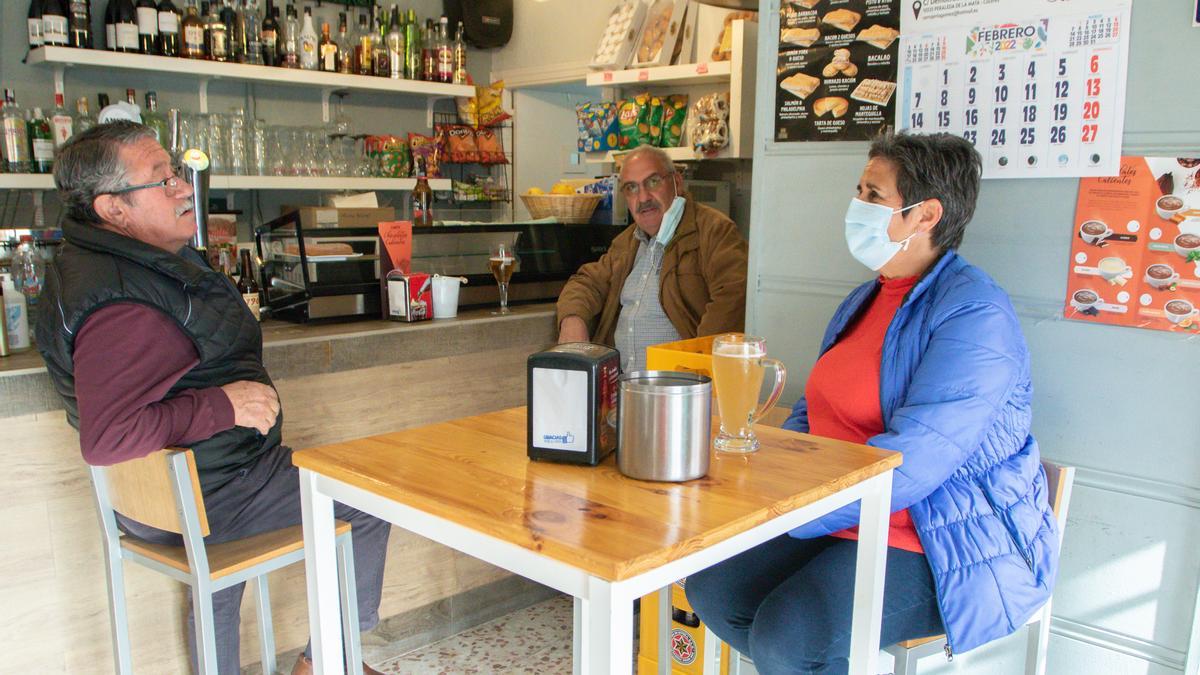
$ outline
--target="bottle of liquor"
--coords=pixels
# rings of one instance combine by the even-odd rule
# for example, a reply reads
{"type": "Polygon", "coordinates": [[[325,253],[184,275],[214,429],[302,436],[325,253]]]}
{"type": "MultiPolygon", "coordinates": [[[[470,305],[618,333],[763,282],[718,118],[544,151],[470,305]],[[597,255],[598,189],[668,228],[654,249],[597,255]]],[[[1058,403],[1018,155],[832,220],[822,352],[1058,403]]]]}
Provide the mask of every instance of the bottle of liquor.
{"type": "Polygon", "coordinates": [[[74,122],[74,131],[76,134],[84,132],[94,127],[97,123],[96,118],[90,115],[88,101],[86,96],[78,98],[76,102],[77,115],[74,122]]]}
{"type": "Polygon", "coordinates": [[[61,147],[74,133],[74,120],[68,111],[65,107],[65,98],[63,93],[59,92],[55,94],[55,107],[52,111],[50,121],[55,148],[61,147]]]}
{"type": "Polygon", "coordinates": [[[161,55],[171,57],[181,56],[181,14],[171,0],[161,0],[157,6],[158,38],[158,50],[161,55]]]}
{"type": "Polygon", "coordinates": [[[158,37],[158,13],[156,3],[152,0],[137,0],[136,9],[136,18],[138,29],[138,49],[141,53],[153,55],[157,53],[158,37]]]}
{"type": "Polygon", "coordinates": [[[373,41],[373,65],[374,75],[380,77],[390,77],[391,71],[389,57],[389,50],[387,42],[387,35],[389,27],[388,16],[386,10],[380,9],[378,15],[373,41]]]}
{"type": "Polygon", "coordinates": [[[67,0],[42,0],[41,7],[42,28],[44,44],[48,46],[69,46],[69,32],[68,28],[70,12],[67,0]]]}
{"type": "Polygon", "coordinates": [[[182,23],[182,50],[181,55],[186,58],[195,59],[206,59],[205,25],[197,9],[196,0],[187,0],[186,13],[182,23]]]}
{"type": "Polygon", "coordinates": [[[337,49],[337,71],[341,73],[348,74],[353,73],[353,47],[348,32],[347,14],[344,11],[339,14],[339,23],[338,32],[335,42],[337,49]]]}
{"type": "Polygon", "coordinates": [[[453,69],[452,82],[455,84],[466,84],[468,79],[467,74],[467,50],[465,40],[465,35],[463,22],[459,21],[457,27],[456,34],[452,49],[453,59],[453,69]]]}
{"type": "Polygon", "coordinates": [[[355,73],[363,75],[373,75],[373,35],[368,25],[368,17],[365,13],[358,16],[358,27],[354,49],[355,73]]]}
{"type": "MultiPolygon", "coordinates": [[[[126,88],[126,102],[133,106],[137,107],[138,106],[136,98],[136,90],[132,88],[126,88]]],[[[139,109],[140,112],[140,106],[139,109]]]]}
{"type": "Polygon", "coordinates": [[[418,80],[422,79],[421,45],[422,46],[420,23],[418,23],[415,10],[409,8],[405,25],[405,77],[409,79],[418,80]]]}
{"type": "Polygon", "coordinates": [[[6,170],[10,173],[31,173],[31,150],[28,125],[26,121],[24,112],[17,103],[13,89],[4,89],[4,105],[0,113],[3,122],[4,140],[3,152],[6,170]]]}
{"type": "Polygon", "coordinates": [[[404,75],[404,68],[406,55],[405,48],[405,33],[401,21],[401,15],[396,4],[393,4],[391,10],[391,23],[386,38],[387,42],[389,66],[389,77],[393,79],[402,79],[404,75]]]}
{"type": "Polygon", "coordinates": [[[244,45],[243,62],[250,64],[259,65],[263,64],[261,25],[257,0],[246,0],[244,10],[244,19],[241,32],[244,45]]]}
{"type": "Polygon", "coordinates": [[[116,51],[116,35],[115,31],[118,0],[109,0],[105,10],[104,20],[105,24],[105,49],[112,51],[116,51]]]}
{"type": "Polygon", "coordinates": [[[91,17],[89,0],[69,0],[69,32],[70,30],[69,41],[71,47],[90,49],[94,47],[91,32],[91,17]]]}
{"type": "Polygon", "coordinates": [[[448,32],[448,19],[444,14],[439,21],[437,44],[437,81],[449,84],[453,79],[453,53],[448,32]]]}
{"type": "Polygon", "coordinates": [[[327,22],[322,22],[322,30],[320,39],[318,45],[318,69],[327,72],[336,72],[337,68],[337,46],[331,35],[330,24],[327,22]]]}
{"type": "Polygon", "coordinates": [[[243,248],[240,252],[240,276],[237,283],[237,287],[248,307],[256,319],[261,320],[260,309],[260,285],[255,274],[249,250],[243,248]]]}
{"type": "Polygon", "coordinates": [[[154,130],[159,144],[169,151],[170,140],[170,136],[166,117],[159,112],[158,105],[157,95],[155,91],[148,91],[145,96],[146,105],[146,109],[142,114],[143,125],[144,124],[154,130]]]}
{"type": "Polygon", "coordinates": [[[238,10],[231,4],[231,0],[222,0],[222,6],[219,12],[220,21],[224,24],[226,39],[226,60],[233,62],[239,61],[241,56],[240,47],[240,38],[238,32],[238,10]]]}
{"type": "Polygon", "coordinates": [[[318,37],[313,23],[312,10],[311,6],[305,6],[303,23],[300,33],[300,67],[308,70],[316,70],[318,66],[318,37]]]}
{"type": "Polygon", "coordinates": [[[28,12],[27,27],[27,36],[29,49],[34,49],[44,45],[44,35],[42,21],[42,4],[41,0],[31,0],[28,12]]]}
{"type": "Polygon", "coordinates": [[[116,3],[116,7],[114,19],[115,47],[116,51],[136,54],[139,50],[139,29],[136,10],[131,0],[109,0],[116,3]]]}
{"type": "Polygon", "coordinates": [[[102,93],[98,93],[98,114],[110,105],[110,101],[109,97],[106,93],[100,92],[102,93]]]}
{"type": "Polygon", "coordinates": [[[284,33],[281,37],[282,44],[281,55],[282,66],[288,68],[300,68],[300,62],[299,58],[300,50],[299,25],[296,10],[293,5],[288,5],[284,28],[284,33]]]}
{"type": "Polygon", "coordinates": [[[428,19],[424,30],[422,44],[422,79],[429,81],[435,81],[437,78],[437,64],[436,31],[433,27],[432,19],[428,19]]]}
{"type": "Polygon", "coordinates": [[[205,30],[207,42],[207,48],[209,59],[221,62],[229,61],[229,44],[227,27],[217,12],[215,5],[210,4],[208,14],[205,20],[205,30]]]}
{"type": "Polygon", "coordinates": [[[49,120],[45,118],[40,107],[35,107],[31,119],[28,124],[28,132],[32,147],[33,173],[51,173],[53,164],[55,143],[49,120]]]}
{"type": "Polygon", "coordinates": [[[416,185],[410,195],[411,215],[411,222],[414,227],[433,226],[433,213],[432,209],[433,193],[427,179],[424,165],[420,158],[414,158],[414,165],[417,171],[416,185]]]}
{"type": "Polygon", "coordinates": [[[260,46],[261,60],[264,65],[275,67],[279,65],[279,32],[278,11],[273,4],[273,0],[267,0],[266,10],[260,32],[260,46]]]}

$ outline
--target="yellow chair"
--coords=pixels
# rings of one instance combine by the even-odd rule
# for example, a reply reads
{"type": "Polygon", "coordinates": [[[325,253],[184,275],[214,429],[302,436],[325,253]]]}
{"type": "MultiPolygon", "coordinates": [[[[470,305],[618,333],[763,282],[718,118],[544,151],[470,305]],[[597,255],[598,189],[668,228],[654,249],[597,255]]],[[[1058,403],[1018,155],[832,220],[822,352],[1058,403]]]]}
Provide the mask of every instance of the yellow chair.
{"type": "MultiPolygon", "coordinates": [[[[90,467],[102,527],[109,586],[110,614],[116,672],[125,675],[132,672],[131,652],[124,590],[123,561],[130,560],[189,585],[192,593],[199,672],[208,675],[217,673],[212,594],[252,578],[256,581],[263,673],[275,672],[275,656],[267,573],[304,559],[303,527],[298,525],[225,543],[205,545],[209,527],[192,450],[165,449],[144,457],[105,467],[90,467]],[[115,514],[119,514],[149,526],[182,535],[183,547],[148,543],[122,534],[118,529],[115,514]]],[[[336,526],[347,672],[362,673],[350,525],[339,521],[336,526]]]]}
{"type": "MultiPolygon", "coordinates": [[[[1046,474],[1049,493],[1049,502],[1057,522],[1060,550],[1062,545],[1075,471],[1074,467],[1062,466],[1043,460],[1042,465],[1046,474]]],[[[1046,656],[1051,616],[1051,599],[1047,599],[1046,603],[1026,622],[1030,632],[1026,659],[1026,675],[1044,675],[1046,668],[1046,656]]],[[[924,656],[944,652],[946,645],[945,634],[921,639],[905,641],[882,650],[894,659],[893,675],[914,675],[917,661],[924,656]]],[[[881,653],[880,666],[884,666],[885,661],[881,653]]]]}

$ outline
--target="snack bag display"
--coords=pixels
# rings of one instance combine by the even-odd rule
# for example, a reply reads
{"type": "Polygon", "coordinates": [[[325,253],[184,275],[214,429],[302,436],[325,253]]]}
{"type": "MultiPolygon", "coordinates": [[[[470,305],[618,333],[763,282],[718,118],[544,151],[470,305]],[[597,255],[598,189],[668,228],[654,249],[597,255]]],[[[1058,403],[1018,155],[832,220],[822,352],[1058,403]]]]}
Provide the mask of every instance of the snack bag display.
{"type": "Polygon", "coordinates": [[[622,102],[618,109],[618,119],[620,131],[620,149],[630,149],[641,145],[650,144],[649,111],[650,93],[643,93],[622,102]]]}
{"type": "Polygon", "coordinates": [[[378,167],[378,173],[381,177],[398,178],[410,177],[411,171],[411,159],[408,143],[405,138],[388,135],[366,136],[365,143],[366,153],[374,166],[378,167]]]}
{"type": "Polygon", "coordinates": [[[456,163],[481,163],[481,158],[476,142],[475,130],[465,125],[439,125],[436,130],[445,161],[456,163]]]}
{"type": "Polygon", "coordinates": [[[479,162],[483,164],[507,164],[508,160],[505,154],[501,139],[494,129],[485,128],[475,131],[475,140],[479,155],[479,162]]]}
{"type": "Polygon", "coordinates": [[[578,150],[588,152],[615,150],[620,147],[620,137],[618,119],[618,104],[610,102],[585,102],[576,106],[577,120],[579,131],[578,150]]]}
{"type": "Polygon", "coordinates": [[[503,81],[498,81],[486,86],[476,86],[476,96],[468,98],[460,97],[456,99],[460,121],[470,126],[478,128],[492,126],[511,117],[502,107],[503,81]]]}
{"type": "Polygon", "coordinates": [[[663,99],[658,96],[651,96],[646,110],[645,123],[649,130],[649,144],[653,145],[661,148],[663,115],[663,99]]]}
{"type": "Polygon", "coordinates": [[[664,147],[674,147],[679,146],[688,114],[688,95],[679,94],[666,96],[663,103],[662,131],[659,146],[664,147]]]}
{"type": "Polygon", "coordinates": [[[436,138],[414,133],[410,133],[408,137],[413,167],[413,175],[415,176],[419,168],[423,168],[428,178],[441,178],[440,165],[441,158],[440,146],[436,138]]]}

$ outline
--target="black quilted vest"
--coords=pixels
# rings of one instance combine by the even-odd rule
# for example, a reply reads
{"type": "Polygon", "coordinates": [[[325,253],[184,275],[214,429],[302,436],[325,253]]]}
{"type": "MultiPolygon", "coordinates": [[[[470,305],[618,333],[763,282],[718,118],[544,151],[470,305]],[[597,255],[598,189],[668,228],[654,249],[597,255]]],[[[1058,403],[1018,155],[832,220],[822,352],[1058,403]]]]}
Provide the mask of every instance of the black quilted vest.
{"type": "MultiPolygon", "coordinates": [[[[197,252],[187,246],[176,255],[117,233],[68,221],[63,227],[65,242],[55,262],[49,268],[37,311],[36,338],[53,383],[64,401],[69,423],[78,429],[78,413],[73,374],[74,337],[93,311],[113,303],[141,303],[167,314],[191,338],[201,361],[170,389],[167,399],[184,390],[218,386],[244,379],[272,385],[262,361],[262,336],[260,326],[242,300],[235,286],[221,273],[209,269],[197,252]]],[[[241,469],[281,442],[282,414],[266,437],[251,428],[236,427],[193,444],[202,489],[206,494],[224,484],[241,469]]]]}

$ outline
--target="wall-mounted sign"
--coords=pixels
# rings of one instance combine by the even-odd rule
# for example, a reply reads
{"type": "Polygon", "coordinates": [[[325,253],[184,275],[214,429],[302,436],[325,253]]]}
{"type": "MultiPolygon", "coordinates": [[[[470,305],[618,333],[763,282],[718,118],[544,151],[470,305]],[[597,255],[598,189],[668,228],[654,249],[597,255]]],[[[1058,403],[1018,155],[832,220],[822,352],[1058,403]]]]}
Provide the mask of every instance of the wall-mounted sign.
{"type": "Polygon", "coordinates": [[[900,8],[904,0],[783,0],[781,4],[774,139],[783,142],[855,140],[868,140],[890,125],[894,119],[900,8]]]}
{"type": "Polygon", "coordinates": [[[910,0],[902,10],[897,128],[926,132],[950,132],[970,139],[983,158],[984,178],[1021,178],[1047,176],[1104,176],[1118,173],[1124,116],[1130,25],[1130,0],[1090,0],[1083,12],[1077,2],[1048,4],[1034,0],[998,0],[988,3],[964,3],[958,0],[910,0]]]}
{"type": "Polygon", "coordinates": [[[1200,334],[1200,158],[1122,157],[1118,176],[1081,179],[1072,234],[1073,240],[1064,313],[1067,318],[1093,322],[1200,334]]]}

